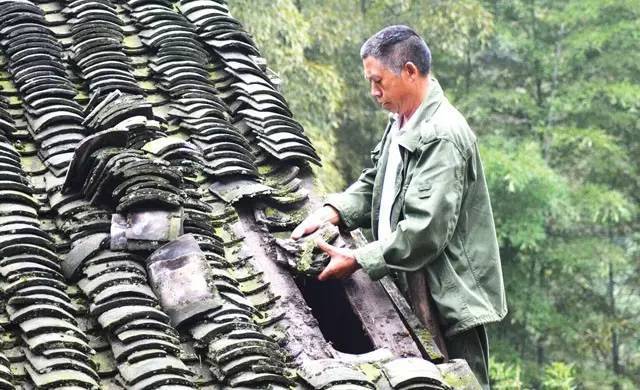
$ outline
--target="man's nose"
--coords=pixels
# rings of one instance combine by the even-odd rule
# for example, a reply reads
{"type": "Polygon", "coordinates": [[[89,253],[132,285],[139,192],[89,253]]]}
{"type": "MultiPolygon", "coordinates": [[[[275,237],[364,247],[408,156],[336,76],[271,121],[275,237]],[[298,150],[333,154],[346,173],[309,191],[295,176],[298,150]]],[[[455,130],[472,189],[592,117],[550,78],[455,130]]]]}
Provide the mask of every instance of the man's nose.
{"type": "Polygon", "coordinates": [[[382,96],[382,92],[379,88],[374,85],[372,85],[371,88],[371,94],[374,98],[378,98],[382,96]]]}

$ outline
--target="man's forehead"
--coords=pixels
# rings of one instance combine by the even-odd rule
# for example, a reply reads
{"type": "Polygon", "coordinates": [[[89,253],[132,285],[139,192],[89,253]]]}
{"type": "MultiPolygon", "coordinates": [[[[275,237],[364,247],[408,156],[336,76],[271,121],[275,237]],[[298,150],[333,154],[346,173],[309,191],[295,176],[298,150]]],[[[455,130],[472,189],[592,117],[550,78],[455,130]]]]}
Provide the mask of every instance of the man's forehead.
{"type": "Polygon", "coordinates": [[[370,70],[369,70],[365,67],[363,72],[364,78],[368,80],[375,77],[379,77],[378,73],[374,71],[370,70]]]}
{"type": "Polygon", "coordinates": [[[368,57],[363,60],[363,71],[365,79],[369,79],[373,77],[378,77],[384,72],[385,68],[383,64],[378,60],[372,57],[368,57]]]}

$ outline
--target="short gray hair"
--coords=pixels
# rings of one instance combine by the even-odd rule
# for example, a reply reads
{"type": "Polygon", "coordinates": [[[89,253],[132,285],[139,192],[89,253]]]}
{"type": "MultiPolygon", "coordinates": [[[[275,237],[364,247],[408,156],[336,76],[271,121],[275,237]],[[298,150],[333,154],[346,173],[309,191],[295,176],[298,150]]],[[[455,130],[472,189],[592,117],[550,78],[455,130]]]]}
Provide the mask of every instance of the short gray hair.
{"type": "Polygon", "coordinates": [[[402,25],[392,25],[384,28],[369,38],[362,46],[360,51],[360,55],[363,60],[369,57],[373,57],[381,62],[396,74],[400,73],[403,67],[407,62],[411,62],[416,65],[421,74],[425,75],[429,73],[431,66],[431,52],[425,41],[410,27],[402,25]]]}

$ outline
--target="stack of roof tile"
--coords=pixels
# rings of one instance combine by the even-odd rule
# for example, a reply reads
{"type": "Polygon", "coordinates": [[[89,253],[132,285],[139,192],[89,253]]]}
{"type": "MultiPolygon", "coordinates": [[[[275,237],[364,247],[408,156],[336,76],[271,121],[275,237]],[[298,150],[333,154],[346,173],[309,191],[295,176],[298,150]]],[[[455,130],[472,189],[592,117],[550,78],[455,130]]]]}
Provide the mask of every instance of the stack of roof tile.
{"type": "Polygon", "coordinates": [[[0,6],[0,42],[8,61],[7,67],[24,103],[25,115],[31,135],[39,146],[38,153],[51,172],[57,176],[63,176],[70,161],[75,148],[85,132],[82,122],[82,109],[78,103],[73,100],[77,93],[76,87],[67,79],[62,48],[49,28],[42,12],[35,4],[25,1],[1,1],[0,6]]]}
{"type": "Polygon", "coordinates": [[[87,83],[89,89],[103,95],[116,90],[126,93],[136,95],[142,94],[142,89],[135,79],[130,61],[122,49],[122,42],[124,37],[123,24],[122,20],[117,16],[114,5],[107,2],[76,0],[68,3],[63,11],[67,16],[72,17],[68,21],[72,34],[72,60],[80,69],[81,76],[87,83]]]}
{"type": "Polygon", "coordinates": [[[197,34],[215,55],[219,66],[216,70],[216,85],[230,105],[235,120],[240,121],[251,130],[260,149],[281,160],[305,160],[320,164],[320,159],[304,133],[300,124],[294,120],[286,102],[260,64],[264,62],[253,40],[236,19],[231,16],[225,2],[211,0],[181,0],[178,7],[186,18],[197,27],[197,34]]]}
{"type": "MultiPolygon", "coordinates": [[[[67,287],[52,238],[42,229],[38,218],[39,202],[35,199],[27,177],[21,167],[19,153],[13,148],[4,134],[0,133],[0,159],[2,165],[0,185],[0,268],[3,296],[7,299],[5,309],[12,324],[19,326],[23,346],[21,356],[26,358],[25,369],[36,386],[47,387],[70,385],[85,387],[97,387],[99,378],[90,362],[90,355],[94,352],[89,344],[87,335],[79,328],[76,319],[77,309],[67,293],[67,287]]],[[[0,105],[0,117],[5,118],[7,126],[11,124],[3,101],[0,105]]],[[[4,371],[1,379],[6,382],[9,378],[4,371]]]]}
{"type": "Polygon", "coordinates": [[[0,353],[0,389],[5,390],[11,390],[15,389],[13,382],[13,376],[11,372],[9,367],[10,363],[8,359],[7,359],[5,355],[0,353]]]}
{"type": "Polygon", "coordinates": [[[256,177],[257,173],[253,156],[244,137],[229,122],[228,106],[219,98],[217,91],[211,82],[206,67],[209,55],[198,39],[193,25],[181,15],[174,12],[169,3],[161,2],[130,1],[131,16],[144,28],[140,33],[144,45],[153,49],[155,54],[149,66],[155,74],[162,89],[172,97],[171,110],[168,115],[183,128],[191,133],[193,142],[202,149],[206,162],[206,171],[215,177],[232,176],[241,176],[256,177]]]}

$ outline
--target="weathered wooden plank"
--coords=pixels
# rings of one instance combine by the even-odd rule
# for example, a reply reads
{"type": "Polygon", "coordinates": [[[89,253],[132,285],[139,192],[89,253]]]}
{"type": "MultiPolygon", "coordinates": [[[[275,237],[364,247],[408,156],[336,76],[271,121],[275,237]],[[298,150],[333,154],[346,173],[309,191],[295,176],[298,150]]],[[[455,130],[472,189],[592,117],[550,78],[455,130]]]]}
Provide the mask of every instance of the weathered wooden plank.
{"type": "MultiPolygon", "coordinates": [[[[425,327],[419,318],[412,310],[405,298],[391,278],[387,276],[376,282],[385,293],[399,315],[398,320],[402,323],[402,327],[407,330],[414,343],[423,357],[435,363],[438,363],[446,360],[446,356],[442,351],[444,348],[444,342],[436,321],[431,321],[436,327],[435,331],[431,331],[425,327]],[[442,344],[442,348],[438,347],[442,344]],[[435,340],[439,338],[438,342],[435,340]]],[[[355,231],[351,234],[354,245],[361,246],[365,244],[366,240],[360,231],[355,231]]],[[[429,319],[434,318],[433,312],[428,310],[423,314],[429,319]]]]}
{"type": "Polygon", "coordinates": [[[413,339],[416,343],[421,352],[423,357],[435,363],[439,363],[444,361],[445,357],[440,350],[434,339],[433,335],[421,322],[413,311],[404,297],[390,277],[385,277],[380,280],[381,284],[394,304],[407,327],[413,339]]]}
{"type": "Polygon", "coordinates": [[[414,272],[406,274],[409,287],[408,295],[414,312],[422,324],[431,335],[434,342],[443,356],[445,362],[448,360],[448,356],[444,339],[439,323],[438,313],[430,296],[430,291],[427,283],[426,276],[423,272],[414,272]]]}
{"type": "Polygon", "coordinates": [[[387,294],[380,283],[371,281],[364,271],[359,270],[343,282],[345,292],[353,310],[362,323],[363,328],[371,340],[375,348],[387,348],[396,356],[421,356],[421,353],[395,309],[387,294]]]}

